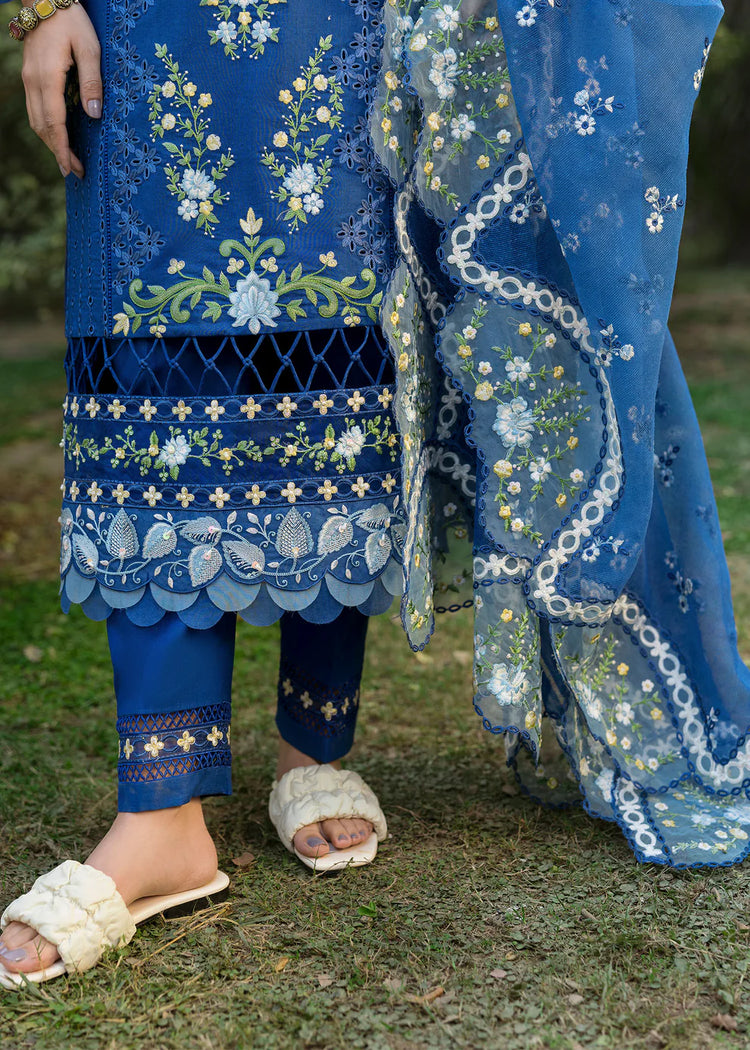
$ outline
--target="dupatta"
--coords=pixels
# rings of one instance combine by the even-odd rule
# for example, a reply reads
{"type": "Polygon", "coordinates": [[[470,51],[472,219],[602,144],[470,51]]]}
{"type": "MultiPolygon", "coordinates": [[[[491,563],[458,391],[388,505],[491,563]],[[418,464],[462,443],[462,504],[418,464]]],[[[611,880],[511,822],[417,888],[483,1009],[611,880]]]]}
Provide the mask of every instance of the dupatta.
{"type": "Polygon", "coordinates": [[[395,219],[400,249],[381,314],[398,369],[396,408],[403,439],[404,501],[408,518],[402,621],[413,649],[428,644],[437,611],[472,602],[475,622],[474,705],[488,731],[505,735],[509,763],[529,795],[552,806],[581,803],[591,815],[618,823],[638,859],[681,867],[735,863],[747,855],[750,830],[750,677],[738,654],[727,569],[701,435],[667,324],[684,209],[689,122],[722,6],[715,0],[457,0],[452,3],[388,0],[382,66],[369,124],[376,151],[396,185],[395,219]],[[566,757],[563,774],[549,774],[547,741],[566,757]]]}

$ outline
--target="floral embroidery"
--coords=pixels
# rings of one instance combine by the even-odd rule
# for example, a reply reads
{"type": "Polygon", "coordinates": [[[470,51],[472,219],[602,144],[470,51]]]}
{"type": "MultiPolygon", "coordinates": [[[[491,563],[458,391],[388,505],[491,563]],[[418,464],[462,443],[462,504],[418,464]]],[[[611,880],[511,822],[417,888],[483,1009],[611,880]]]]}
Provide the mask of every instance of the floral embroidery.
{"type": "Polygon", "coordinates": [[[122,783],[152,781],[185,774],[207,766],[228,765],[231,760],[229,748],[230,724],[230,703],[219,703],[160,715],[142,714],[127,715],[118,719],[119,753],[118,776],[122,783]]]}
{"type": "Polygon", "coordinates": [[[223,45],[225,55],[233,59],[240,58],[240,49],[254,59],[264,54],[266,42],[278,42],[279,28],[271,24],[272,8],[277,4],[286,3],[286,0],[200,0],[200,5],[213,8],[213,15],[216,22],[216,28],[207,30],[212,45],[219,43],[223,45]]]}
{"type": "MultiPolygon", "coordinates": [[[[679,741],[671,730],[671,715],[658,687],[650,677],[641,677],[641,664],[631,666],[622,656],[623,642],[620,637],[589,629],[582,633],[581,649],[565,653],[564,660],[569,680],[574,683],[579,702],[592,733],[616,753],[617,760],[630,769],[634,777],[647,773],[656,774],[661,766],[674,762],[679,756],[679,741]],[[659,730],[656,744],[655,726],[659,730]]],[[[558,636],[559,643],[563,641],[564,633],[558,636]]]]}
{"type": "Polygon", "coordinates": [[[377,109],[373,107],[370,132],[384,162],[394,164],[400,175],[408,169],[417,133],[415,126],[415,108],[411,103],[406,85],[407,81],[406,50],[410,34],[414,27],[414,20],[410,13],[413,0],[390,0],[385,10],[386,34],[386,46],[376,92],[377,109]],[[376,124],[377,110],[381,115],[380,121],[376,124]]]}
{"type": "Polygon", "coordinates": [[[376,320],[382,292],[375,292],[377,281],[375,274],[366,268],[361,271],[362,286],[356,287],[356,277],[349,275],[337,280],[327,275],[337,264],[332,252],[320,256],[321,267],[311,273],[303,273],[302,264],[297,264],[290,273],[279,268],[277,258],[285,252],[285,243],[276,237],[259,238],[263,220],[250,208],[240,225],[245,236],[242,241],[227,239],[220,244],[219,253],[230,261],[225,270],[216,275],[205,266],[201,277],[187,277],[180,266],[180,280],[168,287],[149,285],[149,298],[140,294],[144,283],[139,279],[132,282],[129,289],[130,299],[115,316],[113,335],[135,333],[146,316],[150,326],[168,326],[170,318],[180,325],[189,321],[192,311],[205,299],[202,317],[217,323],[225,312],[234,319],[232,327],[243,327],[256,334],[264,327],[276,327],[276,318],[284,311],[291,322],[308,315],[300,292],[316,309],[319,316],[331,319],[340,311],[346,323],[355,324],[361,320],[361,304],[372,321],[376,320]],[[232,286],[228,276],[243,272],[247,266],[247,273],[232,286]],[[276,275],[273,286],[270,279],[257,273],[256,266],[263,272],[276,275]]]}
{"type": "Polygon", "coordinates": [[[562,131],[573,132],[582,137],[593,135],[597,130],[597,117],[623,107],[623,103],[615,101],[615,96],[602,97],[600,83],[594,74],[600,69],[607,70],[606,58],[602,57],[596,64],[593,72],[585,58],[579,59],[578,64],[580,70],[588,76],[584,87],[576,92],[573,98],[573,104],[576,108],[563,115],[559,110],[563,100],[552,100],[552,112],[556,114],[556,118],[546,129],[550,137],[555,137],[562,131]]]}
{"type": "Polygon", "coordinates": [[[331,158],[325,155],[324,148],[331,138],[331,131],[342,128],[342,88],[334,77],[322,73],[323,58],[332,46],[332,36],[319,39],[318,47],[292,83],[292,90],[284,89],[279,93],[279,99],[287,109],[282,121],[283,127],[273,134],[273,144],[278,153],[265,149],[260,160],[282,184],[278,189],[271,192],[272,198],[286,207],[280,217],[287,221],[292,231],[296,231],[301,223],[306,224],[309,216],[317,216],[324,208],[323,190],[331,183],[331,158]]]}
{"type": "MultiPolygon", "coordinates": [[[[309,436],[307,424],[301,420],[293,430],[280,435],[272,435],[265,447],[248,438],[226,445],[223,430],[209,431],[208,427],[183,430],[169,425],[166,441],[153,430],[147,445],[138,443],[133,425],[127,425],[120,434],[107,435],[102,442],[93,437],[80,437],[77,424],[65,424],[64,444],[66,459],[74,462],[78,471],[88,461],[97,461],[111,455],[110,467],[130,473],[135,466],[144,477],[155,471],[162,481],[179,479],[181,466],[199,463],[214,473],[219,466],[227,477],[236,467],[273,459],[280,467],[312,465],[317,472],[329,465],[339,473],[355,470],[360,453],[367,448],[379,454],[387,454],[394,463],[398,454],[398,440],[389,416],[378,416],[358,422],[348,417],[339,431],[328,423],[323,439],[314,440],[309,436]]],[[[119,503],[128,498],[129,494],[121,484],[114,492],[119,503]]],[[[101,488],[88,492],[93,503],[102,492],[101,488]]]]}
{"type": "Polygon", "coordinates": [[[654,463],[658,478],[661,484],[665,487],[671,487],[674,480],[674,474],[672,468],[674,464],[676,457],[680,450],[679,446],[670,444],[661,454],[654,454],[654,463]]]}
{"type": "MultiPolygon", "coordinates": [[[[428,6],[416,23],[409,44],[409,52],[430,54],[427,80],[435,95],[429,99],[432,109],[426,114],[420,144],[420,161],[427,188],[439,194],[451,207],[457,207],[458,195],[451,187],[451,167],[455,168],[458,157],[467,156],[481,171],[497,164],[511,138],[506,129],[496,132],[498,109],[502,110],[510,106],[510,81],[505,62],[504,46],[496,17],[485,18],[474,13],[462,17],[460,0],[456,5],[428,6]],[[464,96],[470,88],[474,96],[490,95],[477,104],[464,96]]],[[[380,128],[385,135],[390,131],[391,120],[385,115],[380,128]]],[[[384,114],[390,103],[387,96],[383,103],[384,114]]]]}
{"type": "Polygon", "coordinates": [[[700,582],[685,575],[680,566],[675,551],[669,551],[665,556],[665,564],[668,570],[667,577],[671,582],[677,594],[678,607],[681,613],[686,614],[693,607],[699,614],[705,610],[705,603],[696,593],[700,587],[700,582]]]}
{"type": "Polygon", "coordinates": [[[678,858],[685,853],[702,853],[720,860],[731,849],[742,854],[747,848],[748,840],[747,826],[750,822],[750,804],[746,799],[728,798],[714,799],[711,810],[707,809],[705,793],[694,785],[687,783],[654,801],[650,800],[646,803],[651,820],[664,837],[669,837],[671,850],[678,858]],[[670,829],[680,827],[680,837],[672,842],[670,829]]]}
{"type": "Polygon", "coordinates": [[[285,661],[280,671],[278,693],[279,711],[282,716],[324,737],[331,737],[351,733],[359,704],[358,682],[354,680],[342,683],[337,687],[333,688],[318,681],[285,661]]]}
{"type": "Polygon", "coordinates": [[[379,502],[352,511],[346,504],[327,508],[328,513],[315,535],[311,529],[312,512],[298,510],[295,506],[260,517],[252,511],[242,512],[242,525],[237,510],[228,514],[223,522],[211,515],[177,518],[171,513],[155,513],[142,523],[122,509],[97,514],[90,508],[63,509],[61,566],[64,573],[73,565],[81,576],[98,578],[108,587],[116,581],[133,589],[152,576],[163,586],[172,588],[186,577],[193,588],[201,588],[225,572],[246,583],[265,580],[283,588],[306,577],[311,581],[321,579],[324,572],[336,569],[348,580],[362,573],[362,561],[371,579],[382,572],[393,555],[400,553],[403,536],[403,526],[396,496],[389,505],[379,502]],[[142,536],[137,525],[148,526],[142,536]]]}
{"type": "Polygon", "coordinates": [[[210,130],[210,118],[205,114],[213,102],[211,93],[201,92],[167,51],[166,45],[156,45],[155,54],[164,64],[169,76],[164,83],[153,87],[148,99],[152,138],[160,140],[174,162],[164,165],[169,191],[179,202],[177,211],[181,218],[207,234],[212,233],[211,227],[219,221],[214,209],[227,201],[229,194],[220,190],[216,184],[225,178],[229,167],[234,163],[231,148],[223,151],[221,138],[210,130]]]}
{"type": "Polygon", "coordinates": [[[701,64],[699,68],[695,73],[693,79],[694,87],[696,92],[700,91],[710,51],[712,46],[709,39],[705,37],[701,64]]]}
{"type": "Polygon", "coordinates": [[[525,710],[524,723],[527,730],[538,729],[537,700],[532,686],[533,674],[529,673],[534,666],[536,654],[536,633],[528,608],[517,614],[510,608],[504,608],[500,618],[506,629],[491,625],[477,640],[475,667],[478,688],[492,695],[500,707],[520,706],[525,710]]]}
{"type": "Polygon", "coordinates": [[[672,211],[676,211],[678,207],[684,207],[684,202],[676,195],[661,195],[658,187],[652,186],[647,189],[644,195],[645,199],[651,206],[652,210],[646,221],[646,226],[651,234],[661,233],[664,225],[664,213],[672,211]]]}
{"type": "Polygon", "coordinates": [[[535,25],[538,15],[537,9],[541,6],[555,6],[555,0],[528,0],[516,13],[516,19],[520,27],[530,27],[535,25]]]}
{"type": "Polygon", "coordinates": [[[566,381],[562,364],[534,364],[534,356],[555,348],[556,336],[540,324],[534,331],[529,321],[518,326],[518,333],[530,343],[527,355],[519,355],[510,347],[491,346],[492,360],[476,361],[472,346],[488,312],[487,301],[480,299],[473,312],[471,322],[456,335],[459,356],[463,361],[461,368],[475,384],[474,397],[481,402],[494,402],[497,407],[492,429],[498,436],[508,454],[492,466],[500,485],[495,498],[507,531],[517,532],[539,543],[543,538],[521,514],[521,508],[532,504],[552,485],[557,493],[556,503],[561,508],[580,491],[585,481],[584,473],[570,458],[579,444],[574,432],[582,422],[589,419],[589,408],[581,404],[583,393],[580,386],[566,381]],[[568,466],[564,472],[559,467],[565,460],[568,466]]]}
{"type": "Polygon", "coordinates": [[[622,344],[619,338],[614,332],[613,325],[604,326],[604,321],[600,319],[600,333],[602,337],[602,344],[596,355],[596,363],[601,366],[609,367],[615,357],[627,362],[635,357],[634,347],[630,344],[622,344]]]}
{"type": "MultiPolygon", "coordinates": [[[[387,174],[375,156],[370,140],[367,113],[344,125],[331,153],[349,170],[356,170],[369,191],[356,210],[337,228],[336,235],[340,242],[366,265],[384,278],[388,272],[391,256],[391,187],[387,174]]],[[[362,21],[347,47],[331,58],[331,69],[336,80],[370,104],[374,96],[378,72],[377,58],[380,49],[382,9],[381,0],[347,0],[362,21]]]]}

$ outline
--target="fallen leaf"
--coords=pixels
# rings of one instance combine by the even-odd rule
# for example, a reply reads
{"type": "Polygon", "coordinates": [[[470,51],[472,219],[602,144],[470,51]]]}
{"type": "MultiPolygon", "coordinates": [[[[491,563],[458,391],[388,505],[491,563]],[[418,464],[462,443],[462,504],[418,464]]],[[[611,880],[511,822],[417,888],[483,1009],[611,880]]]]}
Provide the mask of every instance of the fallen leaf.
{"type": "Polygon", "coordinates": [[[37,663],[41,661],[43,657],[43,650],[34,645],[29,645],[23,648],[23,654],[28,661],[33,663],[37,663]]]}
{"type": "Polygon", "coordinates": [[[750,930],[750,925],[740,922],[738,922],[737,925],[738,929],[745,931],[750,930]]]}
{"type": "Polygon", "coordinates": [[[490,972],[490,976],[498,980],[503,980],[508,976],[508,972],[503,969],[494,969],[490,972]]]}
{"type": "Polygon", "coordinates": [[[471,663],[473,655],[470,651],[457,650],[453,652],[453,658],[462,666],[467,666],[471,663]]]}
{"type": "Polygon", "coordinates": [[[445,990],[442,986],[438,986],[421,996],[406,995],[406,1000],[415,1004],[424,1006],[428,1005],[445,994],[445,990]]]}
{"type": "Polygon", "coordinates": [[[323,988],[329,987],[334,982],[334,978],[328,974],[320,974],[316,976],[320,987],[323,988]]]}
{"type": "Polygon", "coordinates": [[[581,912],[581,916],[586,919],[590,921],[596,921],[595,916],[589,911],[585,908],[582,908],[581,912]]]}
{"type": "Polygon", "coordinates": [[[251,866],[255,860],[254,853],[246,851],[233,858],[233,864],[240,868],[246,868],[251,866]]]}
{"type": "Polygon", "coordinates": [[[510,951],[505,954],[504,959],[507,961],[514,961],[517,957],[517,953],[513,952],[514,951],[510,951]]]}
{"type": "Polygon", "coordinates": [[[281,957],[276,963],[274,967],[275,972],[279,973],[285,969],[290,960],[290,957],[281,957]]]}
{"type": "Polygon", "coordinates": [[[403,988],[404,980],[397,978],[386,978],[383,982],[384,987],[385,987],[391,991],[398,992],[403,988]]]}
{"type": "Polygon", "coordinates": [[[726,1031],[737,1031],[739,1026],[737,1021],[732,1015],[718,1013],[710,1019],[710,1023],[716,1028],[726,1031]]]}
{"type": "Polygon", "coordinates": [[[573,993],[567,996],[567,1000],[570,1005],[575,1006],[579,1005],[584,1002],[584,997],[577,993],[573,993]]]}
{"type": "Polygon", "coordinates": [[[415,654],[415,660],[419,663],[426,665],[433,664],[433,657],[421,651],[417,651],[415,654]]]}

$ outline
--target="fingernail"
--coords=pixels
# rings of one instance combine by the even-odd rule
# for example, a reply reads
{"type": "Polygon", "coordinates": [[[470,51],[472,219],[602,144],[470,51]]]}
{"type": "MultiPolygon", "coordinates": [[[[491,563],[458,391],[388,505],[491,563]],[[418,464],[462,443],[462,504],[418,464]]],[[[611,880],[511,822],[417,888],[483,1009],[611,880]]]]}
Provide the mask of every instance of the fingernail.
{"type": "Polygon", "coordinates": [[[60,163],[59,168],[60,172],[63,178],[66,178],[69,173],[70,172],[66,171],[64,167],[60,163]]]}
{"type": "Polygon", "coordinates": [[[18,962],[26,958],[26,951],[22,948],[11,950],[6,949],[4,946],[0,946],[2,957],[11,962],[18,962]]]}
{"type": "Polygon", "coordinates": [[[91,99],[86,104],[86,110],[89,116],[90,117],[96,119],[100,118],[102,113],[102,102],[98,99],[91,99]]]}
{"type": "Polygon", "coordinates": [[[317,837],[311,837],[306,840],[308,846],[313,847],[325,845],[325,840],[317,837]]]}

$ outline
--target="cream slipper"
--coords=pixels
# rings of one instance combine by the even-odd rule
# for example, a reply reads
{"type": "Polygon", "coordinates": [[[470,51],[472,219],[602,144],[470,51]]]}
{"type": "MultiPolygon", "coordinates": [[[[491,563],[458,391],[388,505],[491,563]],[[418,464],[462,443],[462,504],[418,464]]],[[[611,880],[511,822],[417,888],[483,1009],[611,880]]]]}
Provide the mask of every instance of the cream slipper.
{"type": "Polygon", "coordinates": [[[157,914],[169,912],[222,893],[229,884],[229,877],[220,871],[211,882],[199,888],[179,893],[141,898],[128,907],[108,875],[88,865],[68,860],[36,880],[31,890],[11,903],[0,917],[0,929],[4,929],[11,921],[19,921],[28,925],[57,947],[60,958],[48,968],[25,974],[10,973],[0,963],[0,987],[13,989],[27,982],[39,983],[60,976],[67,972],[82,972],[93,967],[107,948],[125,946],[132,938],[138,925],[157,914]]]}
{"type": "Polygon", "coordinates": [[[328,764],[296,767],[284,774],[278,782],[274,782],[269,801],[269,816],[283,844],[313,871],[321,873],[340,870],[349,866],[360,866],[371,862],[377,853],[378,845],[387,835],[387,826],[385,818],[375,795],[358,773],[348,770],[339,770],[328,764]],[[361,818],[372,823],[374,830],[366,842],[344,850],[333,850],[322,856],[314,858],[304,855],[293,847],[294,834],[304,827],[327,819],[361,818]]]}

